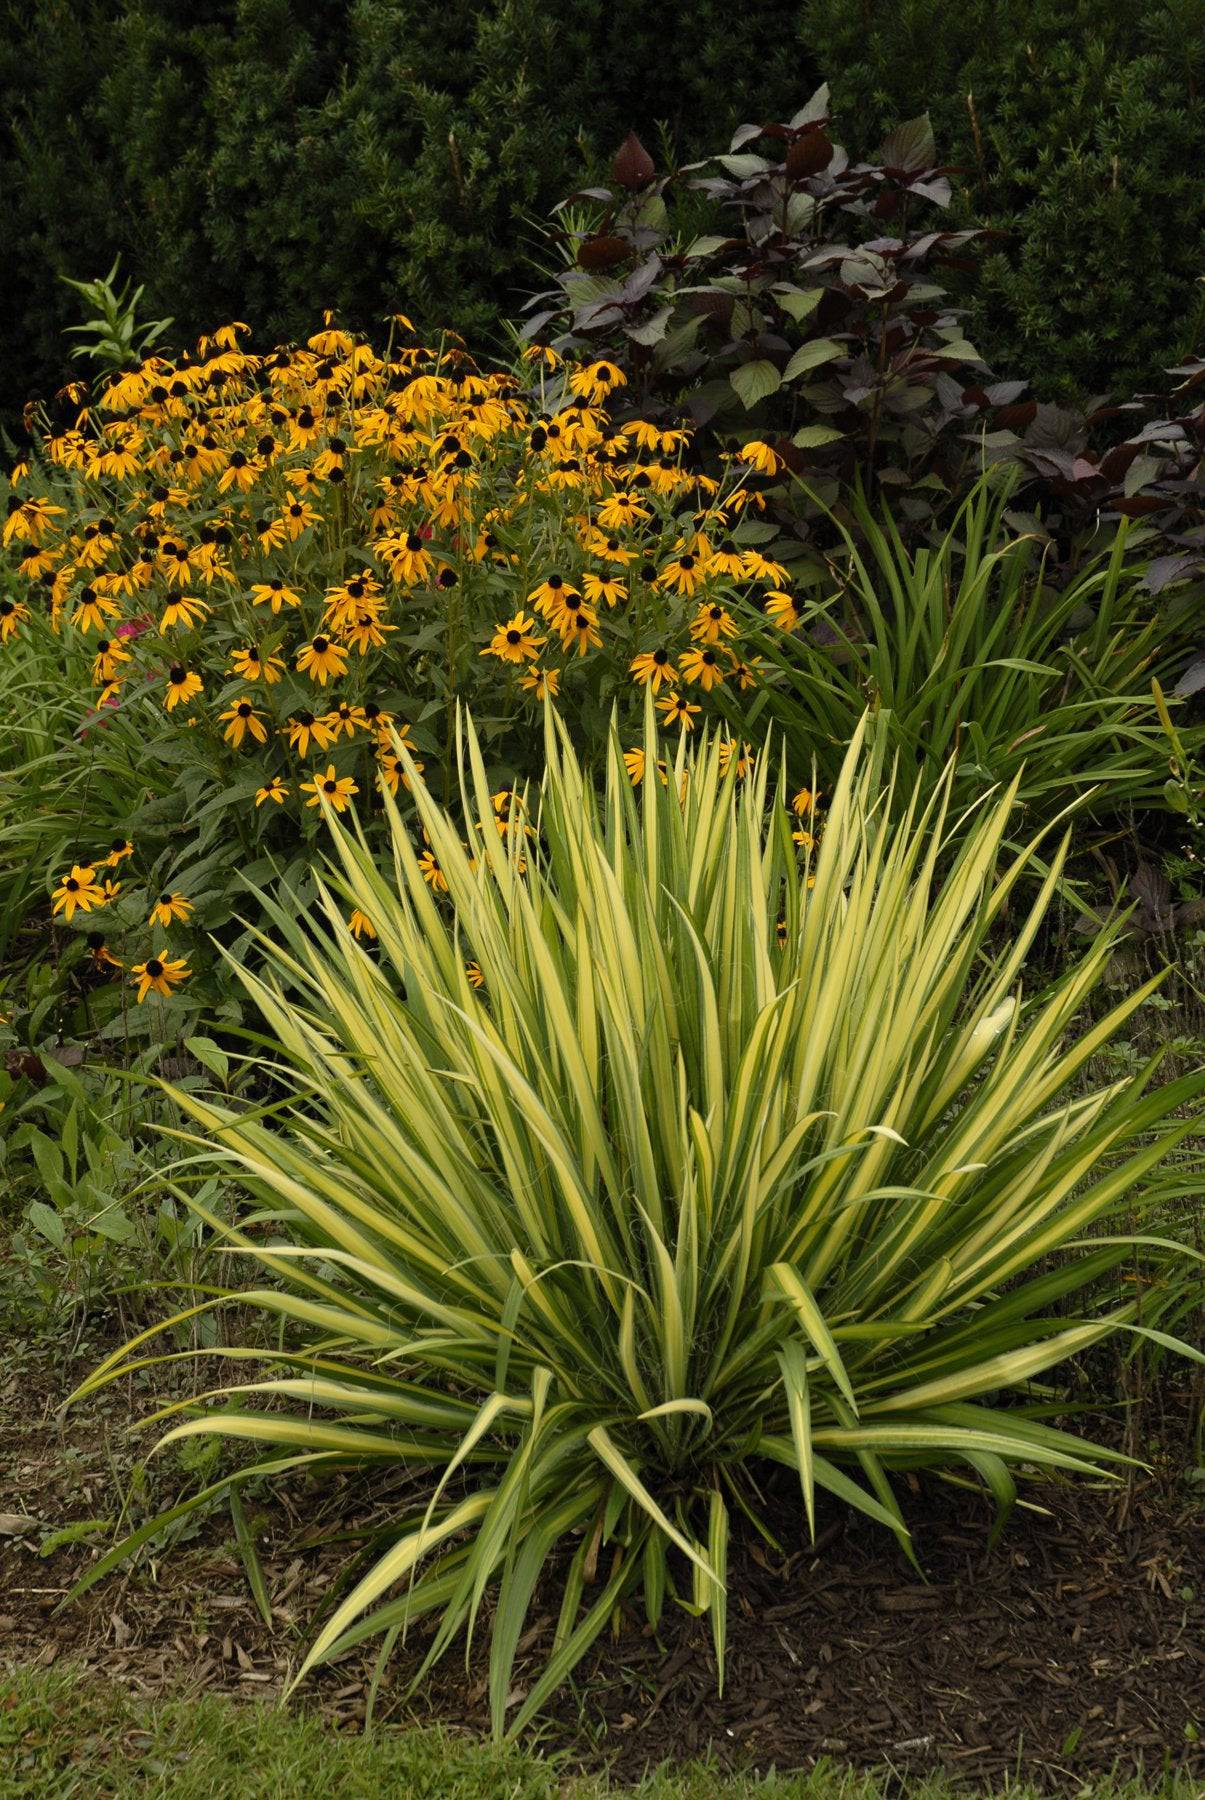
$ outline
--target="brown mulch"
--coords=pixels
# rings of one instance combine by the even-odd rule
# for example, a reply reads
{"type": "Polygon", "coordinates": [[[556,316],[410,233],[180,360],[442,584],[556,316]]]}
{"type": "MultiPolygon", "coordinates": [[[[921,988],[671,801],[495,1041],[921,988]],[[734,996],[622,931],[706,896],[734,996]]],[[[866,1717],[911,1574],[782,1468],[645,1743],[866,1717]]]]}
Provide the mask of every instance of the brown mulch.
{"type": "Polygon", "coordinates": [[[753,1538],[732,1558],[729,1642],[724,1696],[717,1700],[706,1626],[685,1620],[666,1655],[649,1642],[614,1647],[606,1687],[587,1691],[587,1712],[603,1715],[620,1772],[636,1775],[669,1744],[679,1758],[710,1750],[724,1766],[803,1767],[822,1753],[858,1764],[889,1763],[995,1783],[1014,1773],[1053,1783],[1111,1769],[1158,1771],[1165,1755],[1187,1770],[1198,1748],[1184,1734],[1205,1724],[1205,1562],[1201,1508],[1152,1478],[1132,1493],[1125,1524],[1118,1524],[1118,1496],[1067,1484],[1044,1496],[1052,1517],[1016,1514],[995,1551],[986,1549],[991,1512],[977,1499],[930,1486],[907,1509],[927,1581],[921,1582],[872,1527],[850,1518],[832,1520],[813,1549],[779,1562],[753,1538]]]}
{"type": "MultiPolygon", "coordinates": [[[[902,1494],[927,1580],[920,1582],[887,1536],[849,1514],[821,1514],[817,1544],[780,1558],[751,1533],[733,1539],[726,1690],[718,1698],[708,1626],[670,1607],[656,1639],[633,1616],[551,1707],[552,1741],[589,1767],[607,1763],[618,1778],[635,1778],[659,1763],[710,1753],[722,1767],[805,1768],[821,1756],[998,1784],[1013,1775],[1056,1789],[1105,1771],[1158,1773],[1165,1763],[1204,1776],[1205,1672],[1205,1505],[1184,1470],[1191,1433],[1183,1413],[1166,1432],[1168,1463],[1117,1490],[1062,1481],[1041,1491],[1049,1516],[1017,1511],[997,1548],[988,1549],[991,1509],[975,1495],[931,1485],[902,1494]]],[[[254,1606],[226,1507],[187,1527],[169,1549],[109,1577],[65,1611],[55,1611],[65,1592],[111,1540],[110,1528],[55,1549],[50,1534],[75,1521],[112,1519],[126,1492],[134,1523],[199,1484],[179,1463],[155,1464],[144,1494],[123,1426],[151,1409],[150,1390],[122,1386],[57,1421],[56,1407],[94,1355],[72,1368],[31,1357],[0,1372],[0,1664],[74,1662],[147,1695],[223,1691],[246,1698],[277,1694],[299,1662],[316,1616],[372,1528],[385,1520],[381,1494],[358,1482],[246,1498],[273,1609],[270,1631],[254,1606]]],[[[413,1702],[404,1702],[405,1677],[424,1645],[418,1628],[380,1689],[378,1718],[436,1718],[456,1730],[487,1728],[483,1658],[476,1650],[469,1676],[454,1650],[413,1702]]],[[[357,1651],[313,1680],[309,1698],[342,1727],[362,1719],[374,1654],[357,1651]]],[[[768,1495],[781,1543],[801,1543],[799,1495],[775,1470],[768,1495]]],[[[547,1645],[558,1596],[551,1592],[518,1665],[514,1698],[520,1698],[547,1645]]]]}

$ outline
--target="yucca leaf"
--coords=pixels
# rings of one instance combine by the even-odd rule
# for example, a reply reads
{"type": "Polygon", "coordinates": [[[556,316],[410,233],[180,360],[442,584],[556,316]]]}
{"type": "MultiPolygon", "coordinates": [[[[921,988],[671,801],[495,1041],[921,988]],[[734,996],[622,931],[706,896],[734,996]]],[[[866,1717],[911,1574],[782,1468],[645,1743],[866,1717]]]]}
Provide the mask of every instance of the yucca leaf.
{"type": "Polygon", "coordinates": [[[699,1548],[673,1525],[639,1477],[635,1468],[615,1445],[604,1427],[598,1426],[587,1432],[587,1440],[601,1461],[653,1522],[708,1578],[714,1580],[718,1578],[699,1548]]]}
{"type": "Polygon", "coordinates": [[[800,1477],[809,1536],[815,1539],[815,1477],[812,1435],[811,1409],[807,1380],[807,1359],[800,1346],[792,1340],[786,1340],[777,1353],[787,1397],[789,1419],[800,1477]]]}
{"type": "Polygon", "coordinates": [[[831,1332],[810,1290],[796,1269],[778,1262],[767,1271],[767,1285],[778,1292],[793,1309],[804,1331],[856,1414],[857,1405],[849,1377],[831,1332]]]}

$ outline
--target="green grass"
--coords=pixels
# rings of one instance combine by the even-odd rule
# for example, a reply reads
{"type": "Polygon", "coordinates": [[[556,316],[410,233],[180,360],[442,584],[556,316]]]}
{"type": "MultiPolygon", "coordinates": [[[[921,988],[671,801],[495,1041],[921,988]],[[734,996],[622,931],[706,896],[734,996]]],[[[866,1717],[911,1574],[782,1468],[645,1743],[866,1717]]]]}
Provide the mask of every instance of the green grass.
{"type": "MultiPolygon", "coordinates": [[[[240,1800],[598,1800],[622,1794],[655,1800],[883,1800],[888,1793],[899,1800],[900,1783],[825,1763],[799,1776],[725,1777],[706,1764],[652,1774],[635,1789],[568,1773],[563,1760],[456,1738],[435,1729],[380,1729],[370,1737],[341,1735],[315,1713],[212,1697],[148,1702],[63,1668],[0,1677],[0,1800],[150,1800],[212,1800],[234,1795],[240,1800]]],[[[1185,1776],[1146,1783],[1106,1782],[1077,1789],[1077,1800],[1194,1800],[1201,1790],[1185,1776]]],[[[968,1791],[930,1777],[907,1785],[907,1800],[954,1800],[968,1791]]],[[[1036,1790],[1020,1785],[1007,1788],[1013,1800],[1030,1800],[1036,1790]]]]}

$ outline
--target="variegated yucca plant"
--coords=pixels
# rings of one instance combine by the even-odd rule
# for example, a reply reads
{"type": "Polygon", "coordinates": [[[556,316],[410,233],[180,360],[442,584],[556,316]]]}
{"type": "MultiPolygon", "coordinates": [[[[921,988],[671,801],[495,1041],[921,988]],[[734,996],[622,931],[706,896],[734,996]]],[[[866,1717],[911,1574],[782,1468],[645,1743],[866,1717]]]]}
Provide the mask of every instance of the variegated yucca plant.
{"type": "MultiPolygon", "coordinates": [[[[396,813],[390,876],[332,815],[337,856],[320,927],[274,905],[264,974],[240,971],[274,1038],[294,1099],[261,1111],[176,1093],[205,1166],[248,1193],[251,1213],[233,1226],[197,1210],[269,1279],[236,1299],[279,1322],[280,1350],[234,1347],[256,1376],[208,1394],[161,1442],[209,1433],[264,1448],[218,1487],[257,1476],[373,1468],[411,1472],[392,1538],[330,1611],[300,1673],[370,1636],[431,1619],[422,1669],[488,1615],[493,1725],[505,1727],[514,1661],[537,1588],[560,1597],[554,1644],[509,1722],[520,1730],[622,1607],[658,1622],[667,1600],[709,1614],[722,1681],[731,1522],[762,1523],[765,1465],[786,1465],[799,1480],[801,1538],[813,1530],[818,1491],[887,1528],[913,1554],[894,1479],[904,1469],[982,1485],[1004,1516],[1023,1483],[1054,1470],[1101,1474],[1115,1454],[1052,1424],[1047,1371],[1120,1330],[1150,1331],[1159,1262],[1182,1252],[1148,1225],[1130,1225],[1196,1182],[1184,1148],[1205,1075],[1154,1086],[1151,1071],[1097,1088],[1086,1080],[1093,1057],[1150,993],[1144,987],[1076,1036],[1072,1025],[1101,976],[1115,929],[1028,1004],[1019,992],[1022,966],[1059,881],[1060,854],[1003,853],[1011,795],[991,797],[953,833],[942,793],[928,810],[891,808],[858,733],[829,804],[819,848],[797,849],[782,781],[768,756],[748,764],[718,741],[668,754],[647,724],[645,780],[634,790],[616,744],[598,798],[550,715],[544,786],[497,814],[471,727],[461,737],[462,826],[432,801],[412,763],[409,780],[447,895],[435,893],[396,813]],[[1146,1310],[1101,1276],[1135,1255],[1152,1261],[1146,1310]],[[343,922],[350,901],[376,926],[365,949],[343,922]]],[[[147,1360],[137,1339],[84,1384],[87,1392],[147,1360]]],[[[96,1565],[91,1581],[162,1522],[154,1521],[96,1565]]]]}

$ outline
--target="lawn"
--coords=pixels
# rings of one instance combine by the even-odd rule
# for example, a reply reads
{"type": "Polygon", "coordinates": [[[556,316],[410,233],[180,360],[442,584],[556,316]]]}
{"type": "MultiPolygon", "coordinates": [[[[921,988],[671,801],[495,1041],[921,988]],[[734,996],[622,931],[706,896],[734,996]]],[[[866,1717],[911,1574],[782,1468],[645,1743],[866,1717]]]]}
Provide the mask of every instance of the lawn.
{"type": "MultiPolygon", "coordinates": [[[[259,1703],[239,1704],[212,1697],[153,1702],[68,1675],[25,1673],[0,1693],[1,1800],[73,1800],[86,1794],[121,1800],[161,1795],[164,1800],[215,1800],[235,1793],[249,1800],[369,1800],[603,1800],[713,1800],[887,1800],[898,1791],[898,1774],[864,1775],[824,1759],[805,1774],[726,1777],[711,1763],[652,1772],[634,1785],[574,1773],[568,1761],[515,1749],[501,1750],[432,1729],[383,1729],[368,1737],[331,1730],[328,1723],[304,1710],[285,1712],[259,1703]]],[[[1196,1783],[1170,1775],[1147,1782],[1106,1779],[1076,1789],[1093,1800],[1195,1800],[1196,1783]]],[[[927,1777],[908,1784],[916,1800],[956,1800],[967,1788],[927,1777]]],[[[1045,1791],[1018,1780],[1008,1786],[1013,1800],[1034,1800],[1045,1791]]]]}

